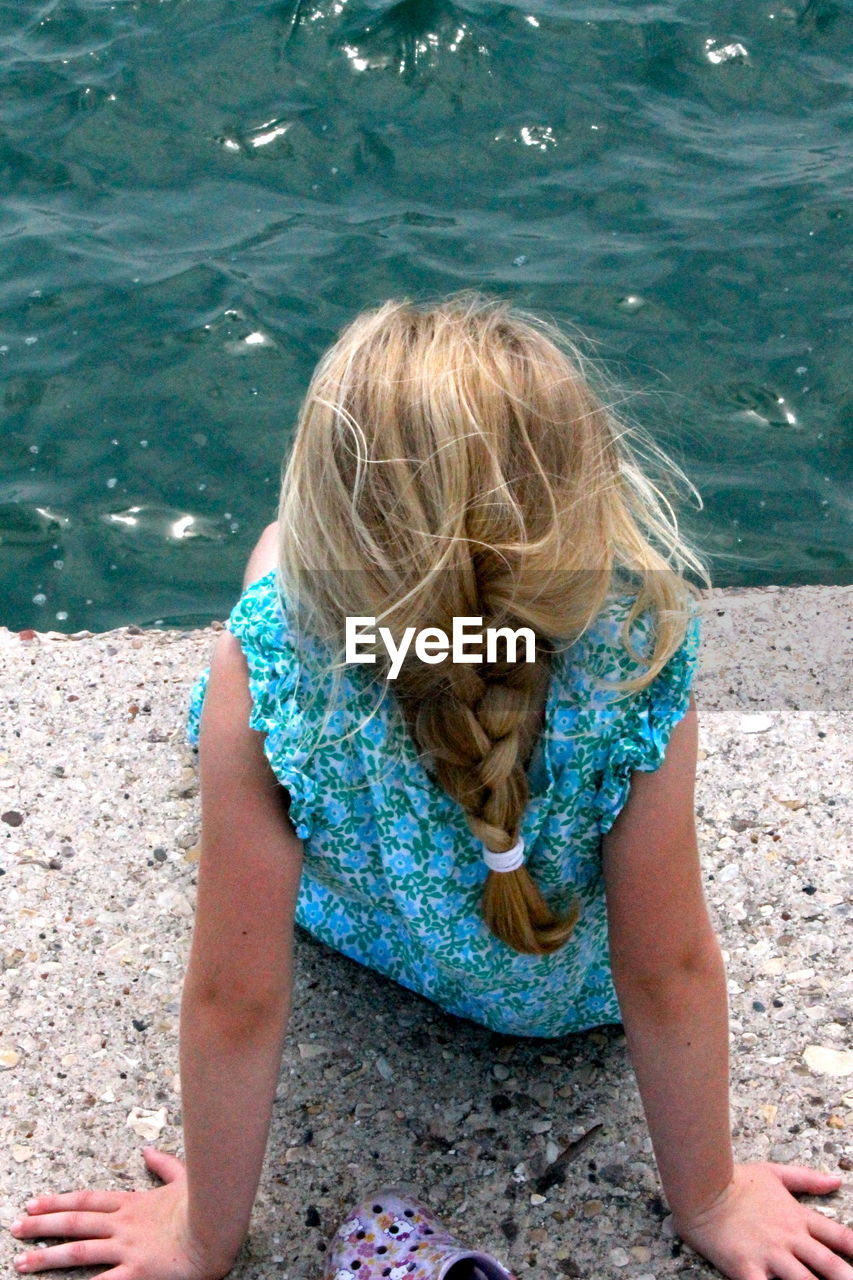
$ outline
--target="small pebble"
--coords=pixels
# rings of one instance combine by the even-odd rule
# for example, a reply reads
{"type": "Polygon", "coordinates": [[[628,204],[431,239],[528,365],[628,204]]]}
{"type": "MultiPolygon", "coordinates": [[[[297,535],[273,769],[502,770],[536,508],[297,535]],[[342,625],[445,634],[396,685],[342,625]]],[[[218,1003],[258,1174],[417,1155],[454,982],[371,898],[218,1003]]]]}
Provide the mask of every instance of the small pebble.
{"type": "Polygon", "coordinates": [[[306,1061],[316,1059],[328,1053],[327,1047],[323,1044],[313,1043],[302,1043],[298,1044],[298,1050],[301,1060],[306,1061]]]}
{"type": "Polygon", "coordinates": [[[853,1074],[853,1051],[838,1050],[828,1046],[808,1045],[803,1055],[806,1064],[812,1072],[819,1075],[842,1076],[853,1074]]]}
{"type": "Polygon", "coordinates": [[[761,714],[755,714],[741,716],[737,725],[741,732],[748,733],[754,733],[763,732],[771,728],[773,723],[769,716],[761,714]]]}
{"type": "Polygon", "coordinates": [[[134,1107],[128,1115],[125,1123],[139,1136],[148,1141],[152,1141],[158,1137],[166,1122],[166,1109],[162,1108],[155,1110],[150,1110],[134,1107]]]}
{"type": "Polygon", "coordinates": [[[536,1081],[530,1085],[527,1091],[537,1104],[545,1110],[553,1106],[555,1095],[554,1086],[546,1082],[536,1081]]]}

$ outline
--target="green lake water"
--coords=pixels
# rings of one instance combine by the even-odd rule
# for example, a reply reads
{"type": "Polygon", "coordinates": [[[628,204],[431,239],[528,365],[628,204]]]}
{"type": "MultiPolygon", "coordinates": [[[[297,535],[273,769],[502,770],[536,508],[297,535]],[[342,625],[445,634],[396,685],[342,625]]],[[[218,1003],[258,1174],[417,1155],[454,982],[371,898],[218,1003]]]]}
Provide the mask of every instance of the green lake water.
{"type": "Polygon", "coordinates": [[[6,0],[0,19],[0,625],[74,631],[126,624],[192,626],[226,616],[238,595],[245,557],[275,511],[281,463],[312,367],[344,323],[363,307],[396,295],[422,299],[473,285],[576,328],[627,398],[622,406],[682,464],[704,501],[681,509],[682,528],[709,556],[715,585],[850,582],[850,248],[852,6],[839,0],[635,3],[334,0],[75,0],[6,0]]]}

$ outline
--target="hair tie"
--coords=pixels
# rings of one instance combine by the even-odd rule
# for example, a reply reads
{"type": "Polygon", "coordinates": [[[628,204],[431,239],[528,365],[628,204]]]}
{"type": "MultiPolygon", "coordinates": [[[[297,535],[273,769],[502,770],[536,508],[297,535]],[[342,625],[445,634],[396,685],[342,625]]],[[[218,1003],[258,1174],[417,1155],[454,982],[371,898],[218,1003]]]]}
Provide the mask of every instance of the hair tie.
{"type": "Polygon", "coordinates": [[[517,870],[524,864],[524,841],[520,836],[515,845],[510,849],[504,852],[494,852],[483,845],[483,858],[490,870],[498,872],[509,872],[517,870]]]}

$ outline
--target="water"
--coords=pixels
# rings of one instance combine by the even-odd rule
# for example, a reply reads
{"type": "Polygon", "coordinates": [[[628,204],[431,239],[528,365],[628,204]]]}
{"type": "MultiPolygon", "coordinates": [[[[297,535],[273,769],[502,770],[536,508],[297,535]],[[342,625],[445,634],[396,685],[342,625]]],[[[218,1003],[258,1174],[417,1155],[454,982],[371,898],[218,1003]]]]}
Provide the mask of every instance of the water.
{"type": "Polygon", "coordinates": [[[682,510],[682,527],[710,555],[715,585],[850,581],[850,379],[844,323],[849,317],[851,5],[831,0],[629,3],[336,0],[111,0],[8,0],[0,5],[0,570],[3,625],[72,631],[132,623],[190,626],[225,616],[236,598],[247,553],[276,508],[280,466],[312,366],[342,325],[362,307],[403,293],[416,299],[474,285],[582,329],[594,354],[629,391],[628,408],[683,465],[705,502],[682,510]]]}

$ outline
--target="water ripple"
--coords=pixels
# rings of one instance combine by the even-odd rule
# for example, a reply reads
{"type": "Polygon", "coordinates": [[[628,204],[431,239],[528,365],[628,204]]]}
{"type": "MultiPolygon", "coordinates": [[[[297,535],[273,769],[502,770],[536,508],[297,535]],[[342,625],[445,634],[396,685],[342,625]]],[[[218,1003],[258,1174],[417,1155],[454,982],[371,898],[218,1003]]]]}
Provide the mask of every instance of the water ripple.
{"type": "Polygon", "coordinates": [[[849,562],[849,507],[840,496],[849,473],[849,346],[844,334],[850,214],[847,132],[853,13],[837,0],[783,0],[778,4],[548,0],[204,0],[24,1],[0,4],[0,424],[0,565],[6,625],[39,625],[63,612],[69,630],[139,619],[225,616],[256,532],[275,515],[280,464],[315,360],[359,309],[390,296],[432,297],[457,287],[480,286],[582,330],[644,424],[672,441],[707,502],[694,531],[724,573],[751,566],[788,580],[839,580],[849,562]]]}

